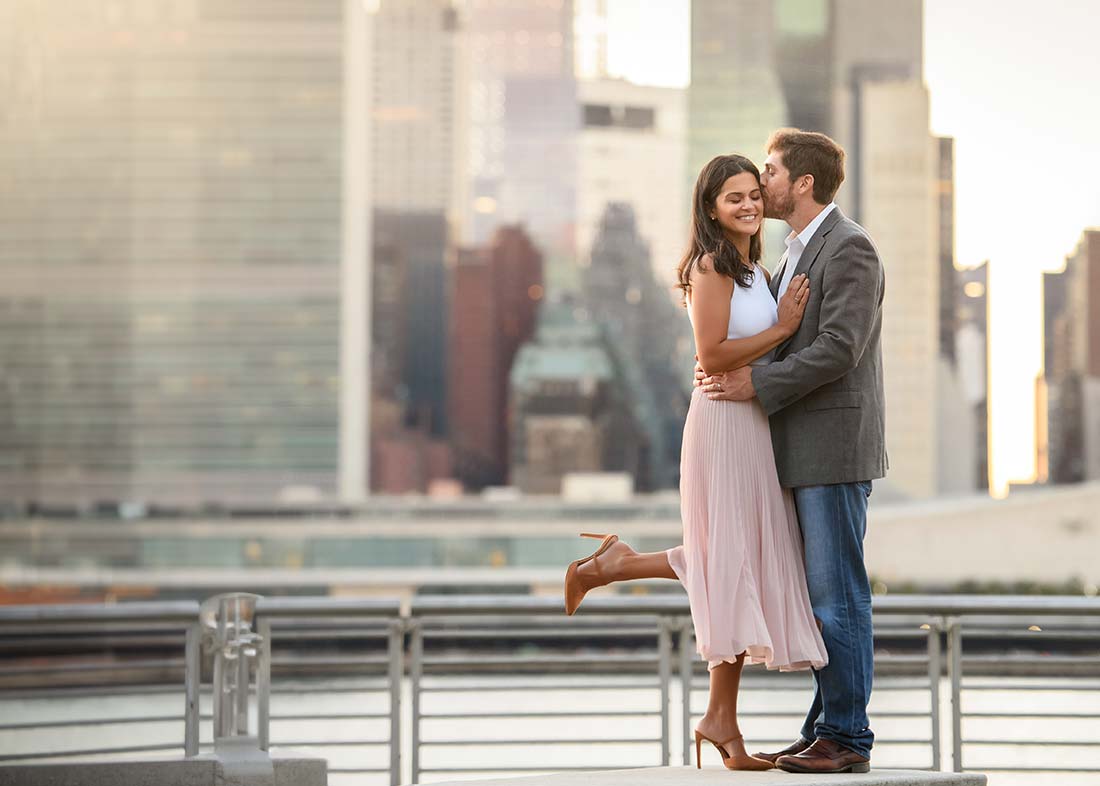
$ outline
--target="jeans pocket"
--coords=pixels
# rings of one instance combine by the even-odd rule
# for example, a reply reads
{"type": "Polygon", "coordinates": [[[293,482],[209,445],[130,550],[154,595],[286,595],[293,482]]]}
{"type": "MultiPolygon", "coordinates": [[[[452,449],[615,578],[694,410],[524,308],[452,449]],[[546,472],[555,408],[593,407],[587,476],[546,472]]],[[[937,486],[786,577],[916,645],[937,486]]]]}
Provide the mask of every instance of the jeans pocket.
{"type": "Polygon", "coordinates": [[[872,481],[868,480],[864,481],[858,481],[857,485],[864,493],[866,498],[870,498],[872,491],[872,481]]]}

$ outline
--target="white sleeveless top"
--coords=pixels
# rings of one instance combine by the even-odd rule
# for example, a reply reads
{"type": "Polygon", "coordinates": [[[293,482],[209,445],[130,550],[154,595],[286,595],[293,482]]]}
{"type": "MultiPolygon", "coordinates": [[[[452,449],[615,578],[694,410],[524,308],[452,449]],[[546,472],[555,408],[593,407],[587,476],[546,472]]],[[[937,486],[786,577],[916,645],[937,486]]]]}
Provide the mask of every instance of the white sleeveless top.
{"type": "MultiPolygon", "coordinates": [[[[760,265],[756,263],[752,282],[748,288],[735,283],[731,297],[729,321],[727,331],[727,339],[742,339],[756,335],[773,326],[778,322],[777,304],[770,292],[765,274],[760,265]]],[[[775,351],[773,350],[749,364],[755,366],[766,365],[774,359],[775,351]]],[[[691,305],[689,301],[688,316],[691,321],[691,305]]]]}

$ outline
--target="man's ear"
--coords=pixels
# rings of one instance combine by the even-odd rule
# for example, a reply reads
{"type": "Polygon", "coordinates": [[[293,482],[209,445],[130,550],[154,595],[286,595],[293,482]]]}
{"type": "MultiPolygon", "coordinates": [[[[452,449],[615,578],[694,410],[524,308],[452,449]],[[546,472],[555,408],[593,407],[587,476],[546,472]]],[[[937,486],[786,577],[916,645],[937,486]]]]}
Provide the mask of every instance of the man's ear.
{"type": "Polygon", "coordinates": [[[800,193],[813,193],[814,179],[813,174],[804,174],[799,180],[800,193]]]}

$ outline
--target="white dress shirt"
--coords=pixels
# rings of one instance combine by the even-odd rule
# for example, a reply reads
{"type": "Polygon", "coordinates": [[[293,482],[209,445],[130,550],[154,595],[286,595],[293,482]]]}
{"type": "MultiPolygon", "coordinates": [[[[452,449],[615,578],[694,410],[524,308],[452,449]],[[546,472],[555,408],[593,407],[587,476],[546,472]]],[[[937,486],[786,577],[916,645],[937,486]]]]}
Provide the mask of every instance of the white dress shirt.
{"type": "Polygon", "coordinates": [[[793,276],[795,270],[806,247],[819,227],[836,206],[835,202],[829,202],[819,213],[798,235],[792,230],[785,240],[787,248],[787,259],[778,291],[777,299],[781,299],[785,293],[793,276]]]}

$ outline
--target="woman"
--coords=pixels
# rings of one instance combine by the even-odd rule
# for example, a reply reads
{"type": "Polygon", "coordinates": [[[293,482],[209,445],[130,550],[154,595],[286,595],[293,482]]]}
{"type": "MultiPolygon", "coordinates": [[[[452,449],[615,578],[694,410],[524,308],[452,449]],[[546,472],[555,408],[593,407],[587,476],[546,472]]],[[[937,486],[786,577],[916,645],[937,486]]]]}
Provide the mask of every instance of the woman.
{"type": "MultiPolygon", "coordinates": [[[[710,677],[709,707],[695,731],[697,767],[702,739],[714,744],[728,769],[764,770],[774,765],[746,754],[735,712],[741,668],[746,661],[785,671],[824,667],[828,657],[808,600],[799,529],[791,493],[779,486],[767,417],[756,400],[739,402],[714,400],[698,386],[693,392],[683,435],[680,484],[683,545],[661,552],[637,553],[615,535],[582,534],[604,540],[593,554],[569,565],[565,581],[565,612],[572,615],[588,590],[617,581],[646,578],[678,579],[688,591],[698,653],[707,660],[710,677]]],[[[708,375],[771,360],[775,349],[795,332],[802,318],[809,290],[804,276],[795,277],[777,308],[768,288],[768,275],[760,264],[763,203],[759,172],[748,158],[729,154],[712,159],[703,169],[694,188],[691,244],[678,268],[679,287],[683,290],[700,362],[708,375]]]]}

